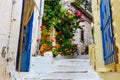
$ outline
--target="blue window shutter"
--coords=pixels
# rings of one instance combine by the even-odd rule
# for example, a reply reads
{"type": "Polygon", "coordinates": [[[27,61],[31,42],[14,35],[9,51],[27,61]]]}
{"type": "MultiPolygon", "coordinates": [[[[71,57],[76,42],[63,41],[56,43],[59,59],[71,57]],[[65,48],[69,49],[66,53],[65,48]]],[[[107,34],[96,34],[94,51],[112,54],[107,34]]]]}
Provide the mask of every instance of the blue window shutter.
{"type": "Polygon", "coordinates": [[[104,59],[105,65],[110,64],[114,62],[115,62],[114,55],[114,48],[113,45],[114,47],[113,43],[114,45],[113,38],[113,32],[112,19],[111,20],[112,16],[111,18],[112,14],[111,16],[110,0],[100,0],[100,12],[101,26],[102,38],[103,52],[104,59]]]}

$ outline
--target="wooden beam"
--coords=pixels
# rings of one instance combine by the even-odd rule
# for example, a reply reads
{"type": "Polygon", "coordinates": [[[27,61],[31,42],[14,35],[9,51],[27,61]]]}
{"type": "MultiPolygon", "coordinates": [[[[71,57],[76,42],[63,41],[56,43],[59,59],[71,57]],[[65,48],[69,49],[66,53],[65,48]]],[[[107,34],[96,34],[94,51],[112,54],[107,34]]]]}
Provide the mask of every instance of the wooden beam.
{"type": "Polygon", "coordinates": [[[86,10],[81,7],[78,7],[74,1],[73,3],[71,3],[72,6],[77,9],[81,12],[92,22],[93,22],[93,18],[91,14],[89,14],[86,10]]]}

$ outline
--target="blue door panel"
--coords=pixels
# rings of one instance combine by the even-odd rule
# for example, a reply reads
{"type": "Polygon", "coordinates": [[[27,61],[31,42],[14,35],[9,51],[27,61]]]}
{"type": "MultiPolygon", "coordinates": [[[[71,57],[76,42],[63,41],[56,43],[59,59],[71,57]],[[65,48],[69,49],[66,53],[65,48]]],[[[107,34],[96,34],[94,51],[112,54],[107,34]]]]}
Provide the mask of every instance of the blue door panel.
{"type": "Polygon", "coordinates": [[[33,21],[33,17],[34,13],[32,13],[32,15],[28,23],[24,28],[24,33],[22,45],[22,53],[21,58],[20,71],[23,72],[29,71],[30,61],[30,57],[31,53],[30,55],[31,51],[31,47],[32,33],[32,29],[33,23],[32,25],[33,21]]]}
{"type": "Polygon", "coordinates": [[[110,0],[100,0],[100,13],[101,25],[102,39],[103,51],[104,61],[106,65],[109,64],[113,63],[114,62],[115,62],[114,56],[114,52],[113,43],[114,45],[113,36],[113,31],[111,17],[112,16],[110,10],[110,0]]]}

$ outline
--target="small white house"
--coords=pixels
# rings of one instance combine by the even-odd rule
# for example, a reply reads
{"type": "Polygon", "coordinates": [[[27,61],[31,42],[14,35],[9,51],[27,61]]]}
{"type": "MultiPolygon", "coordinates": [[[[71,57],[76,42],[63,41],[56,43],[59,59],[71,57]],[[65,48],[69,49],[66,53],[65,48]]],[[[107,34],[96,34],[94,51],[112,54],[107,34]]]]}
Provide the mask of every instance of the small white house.
{"type": "Polygon", "coordinates": [[[87,9],[86,11],[84,7],[81,7],[84,5],[81,5],[80,9],[77,5],[76,7],[76,4],[74,2],[76,1],[74,0],[61,0],[61,2],[63,6],[66,10],[70,10],[73,11],[78,10],[81,14],[82,12],[82,14],[81,18],[85,20],[84,21],[79,23],[79,25],[84,29],[77,29],[75,35],[73,39],[74,39],[73,43],[76,44],[78,44],[78,48],[80,49],[80,52],[83,52],[85,47],[91,44],[93,44],[93,40],[92,29],[93,25],[92,27],[92,15],[87,9]]]}

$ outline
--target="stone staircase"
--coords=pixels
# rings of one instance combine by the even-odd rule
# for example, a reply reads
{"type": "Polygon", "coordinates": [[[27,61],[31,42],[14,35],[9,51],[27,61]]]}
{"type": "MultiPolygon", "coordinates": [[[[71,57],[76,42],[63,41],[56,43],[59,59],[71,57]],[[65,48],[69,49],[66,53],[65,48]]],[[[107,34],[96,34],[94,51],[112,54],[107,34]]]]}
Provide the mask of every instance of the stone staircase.
{"type": "Polygon", "coordinates": [[[102,80],[92,68],[90,64],[90,61],[87,55],[80,55],[78,56],[77,56],[73,58],[72,59],[68,57],[64,57],[63,59],[63,57],[55,58],[55,60],[51,63],[50,59],[43,58],[39,57],[34,58],[33,61],[34,65],[32,67],[30,72],[25,74],[20,73],[22,74],[21,77],[23,77],[19,80],[102,80]]]}
{"type": "Polygon", "coordinates": [[[77,57],[73,59],[64,59],[56,60],[54,65],[55,67],[54,71],[50,73],[49,73],[41,78],[41,80],[102,80],[92,68],[90,64],[90,62],[89,58],[85,55],[81,55],[80,57],[77,57]]]}

